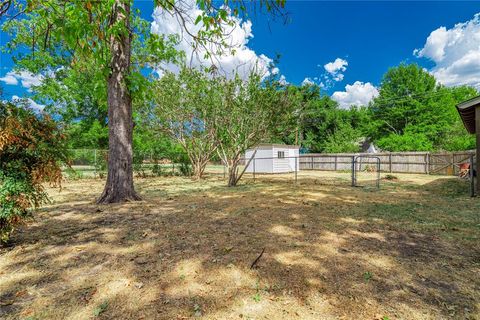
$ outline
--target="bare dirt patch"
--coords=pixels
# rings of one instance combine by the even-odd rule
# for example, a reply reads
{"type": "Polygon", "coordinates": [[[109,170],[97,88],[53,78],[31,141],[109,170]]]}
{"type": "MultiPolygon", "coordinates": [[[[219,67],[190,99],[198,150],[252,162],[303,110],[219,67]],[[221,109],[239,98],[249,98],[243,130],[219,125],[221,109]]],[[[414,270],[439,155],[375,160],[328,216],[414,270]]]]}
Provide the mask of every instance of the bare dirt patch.
{"type": "Polygon", "coordinates": [[[293,186],[291,177],[260,177],[236,188],[227,188],[219,178],[211,177],[202,182],[178,177],[139,179],[136,186],[145,200],[140,202],[103,206],[93,204],[104,183],[100,180],[83,180],[67,183],[62,191],[48,190],[55,201],[36,214],[36,220],[13,235],[14,246],[0,250],[0,319],[186,319],[198,317],[210,319],[480,319],[480,295],[479,200],[469,198],[465,182],[452,178],[410,175],[398,175],[395,181],[383,181],[381,190],[348,187],[348,174],[313,173],[293,186]],[[264,248],[265,252],[252,270],[251,265],[264,248]]]}

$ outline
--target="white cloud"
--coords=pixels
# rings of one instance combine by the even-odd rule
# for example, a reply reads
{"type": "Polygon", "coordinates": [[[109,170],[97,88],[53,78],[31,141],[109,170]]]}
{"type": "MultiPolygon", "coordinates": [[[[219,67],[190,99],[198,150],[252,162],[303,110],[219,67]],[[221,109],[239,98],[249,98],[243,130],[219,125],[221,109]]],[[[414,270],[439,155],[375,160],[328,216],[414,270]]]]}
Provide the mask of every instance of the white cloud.
{"type": "Polygon", "coordinates": [[[40,85],[44,77],[41,75],[36,75],[25,71],[21,71],[19,74],[18,78],[21,82],[23,87],[28,88],[33,87],[31,86],[36,86],[40,85]]]}
{"type": "Polygon", "coordinates": [[[324,82],[320,81],[320,79],[319,77],[315,77],[311,78],[312,77],[306,77],[301,83],[302,87],[303,86],[315,85],[323,89],[327,89],[329,88],[324,82]]]}
{"type": "Polygon", "coordinates": [[[448,40],[448,33],[445,27],[441,27],[431,32],[426,42],[423,49],[415,49],[413,54],[419,57],[427,57],[437,62],[443,60],[445,53],[445,46],[448,40]]]}
{"type": "Polygon", "coordinates": [[[301,85],[303,86],[308,85],[313,85],[315,83],[311,78],[307,77],[302,81],[301,85]]]}
{"type": "Polygon", "coordinates": [[[333,74],[339,71],[343,71],[342,72],[346,71],[346,66],[348,66],[348,62],[345,60],[340,58],[336,58],[335,61],[328,63],[324,65],[325,70],[330,73],[333,74]]]}
{"type": "Polygon", "coordinates": [[[19,96],[13,95],[11,99],[12,102],[17,103],[22,103],[34,110],[39,111],[43,110],[45,106],[37,103],[33,100],[29,98],[20,98],[19,96]]]}
{"type": "Polygon", "coordinates": [[[302,85],[310,85],[317,84],[320,88],[327,89],[332,88],[335,84],[335,82],[343,81],[344,77],[344,73],[347,69],[348,61],[340,58],[336,58],[335,60],[324,65],[317,64],[317,67],[322,67],[326,71],[319,76],[311,77],[307,77],[303,80],[302,85]]]}
{"type": "Polygon", "coordinates": [[[354,105],[359,106],[363,105],[367,105],[374,97],[378,96],[378,89],[369,82],[365,83],[357,81],[352,85],[346,85],[345,91],[338,91],[333,93],[332,99],[338,102],[340,108],[347,109],[354,105]]]}
{"type": "MultiPolygon", "coordinates": [[[[193,47],[195,41],[192,35],[197,35],[202,27],[202,21],[197,25],[194,23],[196,19],[202,12],[197,5],[197,1],[191,0],[178,2],[179,10],[183,12],[185,29],[183,23],[178,16],[158,7],[154,10],[151,28],[151,32],[156,34],[171,35],[180,35],[181,40],[176,49],[185,52],[187,60],[187,64],[195,68],[215,66],[221,74],[230,77],[237,73],[245,80],[253,69],[262,75],[267,76],[269,73],[269,65],[274,61],[263,54],[258,54],[247,46],[250,39],[253,38],[252,27],[252,23],[250,20],[244,21],[239,18],[230,16],[230,18],[234,23],[231,25],[224,24],[222,32],[226,35],[224,40],[228,45],[229,49],[218,52],[219,46],[212,43],[206,45],[206,48],[200,47],[195,51],[193,47]],[[205,58],[207,51],[213,53],[211,58],[205,58]]],[[[171,63],[166,63],[159,66],[157,70],[160,77],[165,69],[174,72],[178,72],[178,67],[171,63]]],[[[273,71],[279,73],[278,68],[273,71]]]]}
{"type": "Polygon", "coordinates": [[[333,62],[330,62],[324,65],[324,68],[333,81],[337,81],[335,82],[342,81],[344,78],[344,74],[342,73],[346,71],[348,65],[348,61],[345,60],[340,58],[336,58],[333,62]]]}
{"type": "Polygon", "coordinates": [[[22,86],[25,88],[29,89],[33,86],[37,86],[41,84],[41,83],[44,78],[42,75],[38,75],[25,71],[16,72],[14,71],[9,71],[4,77],[0,78],[0,81],[2,81],[9,85],[18,85],[19,81],[20,81],[22,86]]]}
{"type": "Polygon", "coordinates": [[[344,79],[344,75],[342,74],[337,74],[334,78],[333,76],[333,80],[339,82],[337,81],[342,81],[344,79]]]}
{"type": "Polygon", "coordinates": [[[414,55],[418,57],[423,57],[434,61],[435,65],[430,71],[436,78],[440,82],[448,86],[463,85],[470,85],[480,89],[480,13],[477,13],[472,20],[462,23],[458,23],[452,28],[441,27],[431,32],[423,48],[414,50],[414,55]]]}
{"type": "Polygon", "coordinates": [[[286,79],[287,78],[283,75],[281,75],[278,81],[279,81],[280,84],[285,86],[286,85],[290,84],[289,83],[286,79]]]}
{"type": "Polygon", "coordinates": [[[8,85],[16,85],[18,84],[18,80],[17,79],[12,73],[13,72],[8,72],[4,77],[0,78],[0,80],[8,85]]]}

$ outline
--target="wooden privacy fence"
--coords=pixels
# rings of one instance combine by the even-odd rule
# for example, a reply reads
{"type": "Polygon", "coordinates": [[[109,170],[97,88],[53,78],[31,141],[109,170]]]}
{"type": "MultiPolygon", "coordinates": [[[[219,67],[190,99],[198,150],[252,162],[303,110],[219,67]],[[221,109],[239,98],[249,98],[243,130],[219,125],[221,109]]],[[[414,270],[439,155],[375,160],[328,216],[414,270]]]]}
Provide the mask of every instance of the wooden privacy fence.
{"type": "Polygon", "coordinates": [[[357,170],[365,169],[369,166],[373,166],[376,160],[371,158],[365,158],[369,156],[379,157],[380,161],[380,168],[381,172],[399,173],[417,173],[447,175],[457,175],[459,172],[459,164],[469,162],[470,156],[475,154],[475,150],[471,151],[451,152],[440,152],[436,153],[428,152],[403,152],[381,153],[372,154],[364,153],[313,154],[304,154],[300,155],[300,170],[319,170],[334,171],[351,170],[353,157],[362,156],[366,156],[357,158],[357,170]]]}

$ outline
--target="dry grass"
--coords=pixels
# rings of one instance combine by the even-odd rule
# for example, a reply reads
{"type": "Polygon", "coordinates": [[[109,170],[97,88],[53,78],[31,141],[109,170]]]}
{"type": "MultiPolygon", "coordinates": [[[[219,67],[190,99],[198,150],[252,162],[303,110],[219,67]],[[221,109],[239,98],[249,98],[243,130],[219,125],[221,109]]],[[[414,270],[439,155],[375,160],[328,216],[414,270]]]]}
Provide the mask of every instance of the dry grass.
{"type": "Polygon", "coordinates": [[[210,319],[388,319],[480,319],[480,295],[479,200],[469,198],[466,183],[453,178],[409,175],[398,175],[397,181],[383,181],[381,190],[349,187],[348,174],[334,173],[304,173],[294,187],[290,176],[263,177],[233,189],[215,177],[200,182],[178,177],[137,180],[137,188],[146,199],[141,202],[104,206],[96,206],[92,201],[101,192],[103,180],[84,180],[67,183],[62,191],[49,190],[54,202],[36,215],[36,220],[14,235],[14,247],[0,249],[0,319],[186,319],[197,317],[210,319]],[[249,267],[264,247],[266,251],[253,271],[249,267]]]}

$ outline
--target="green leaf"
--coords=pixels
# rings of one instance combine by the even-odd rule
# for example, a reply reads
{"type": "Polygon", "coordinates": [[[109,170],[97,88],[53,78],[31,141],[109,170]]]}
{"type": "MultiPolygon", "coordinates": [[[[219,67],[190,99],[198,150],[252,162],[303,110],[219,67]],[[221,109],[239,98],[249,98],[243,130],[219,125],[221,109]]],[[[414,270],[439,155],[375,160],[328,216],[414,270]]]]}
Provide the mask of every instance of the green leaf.
{"type": "Polygon", "coordinates": [[[93,313],[95,317],[97,317],[101,315],[101,314],[105,312],[108,307],[109,304],[108,301],[103,301],[99,306],[95,308],[93,313]]]}

